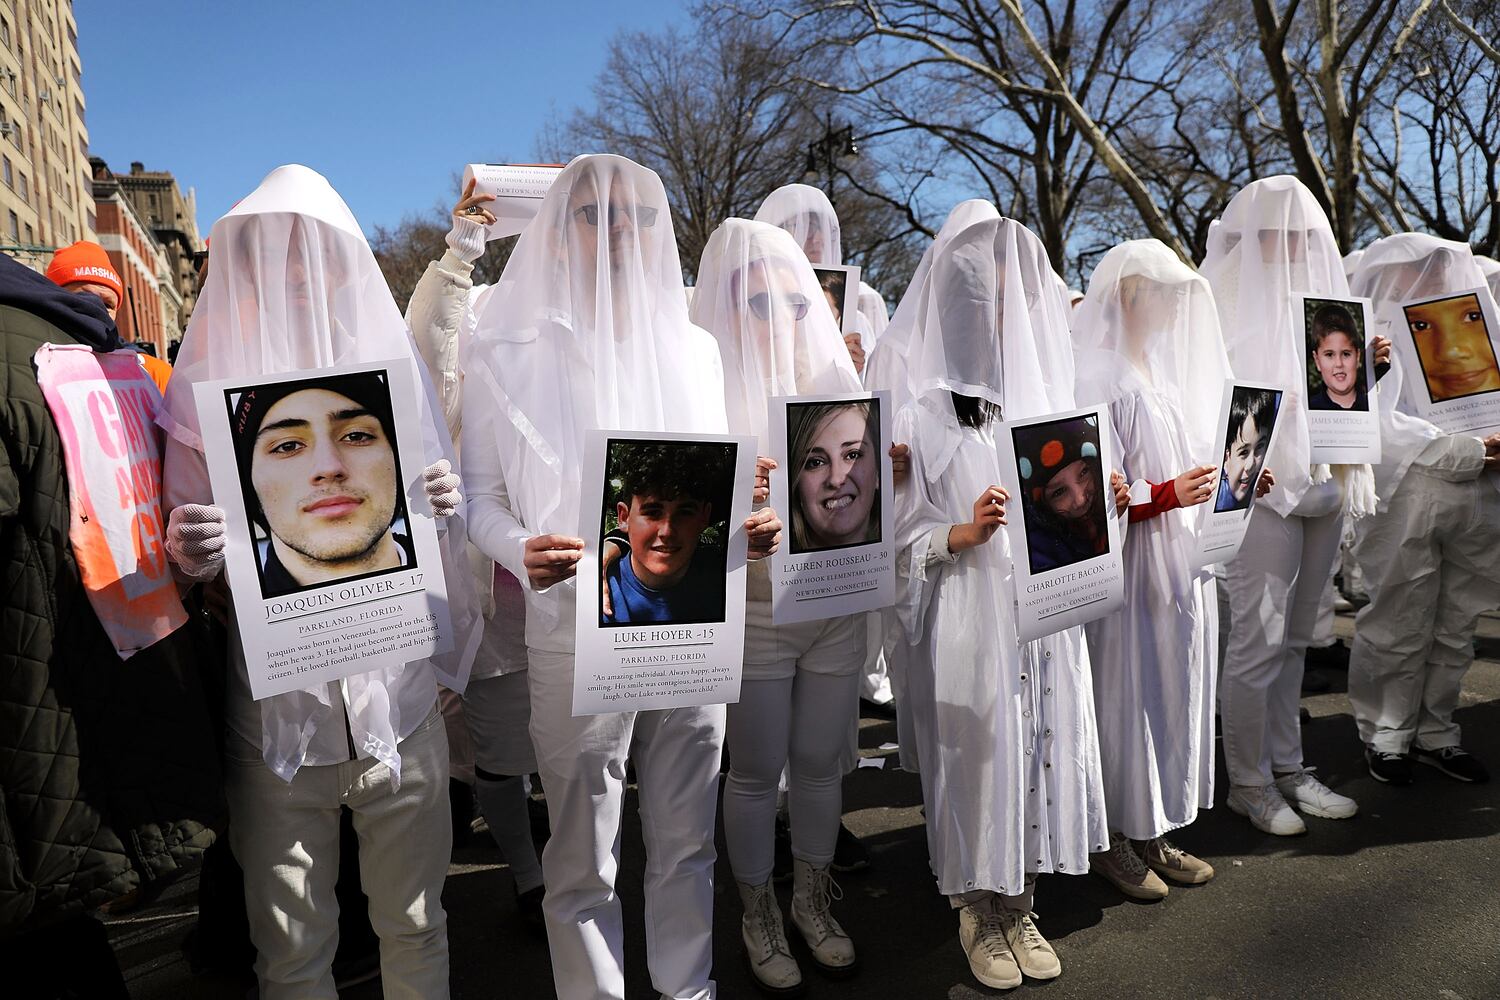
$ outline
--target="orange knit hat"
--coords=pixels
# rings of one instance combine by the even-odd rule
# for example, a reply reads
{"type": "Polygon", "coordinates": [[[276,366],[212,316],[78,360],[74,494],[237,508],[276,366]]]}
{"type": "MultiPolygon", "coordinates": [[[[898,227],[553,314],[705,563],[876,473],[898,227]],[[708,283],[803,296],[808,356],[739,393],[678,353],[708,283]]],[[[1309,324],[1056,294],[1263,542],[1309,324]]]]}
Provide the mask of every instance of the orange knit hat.
{"type": "Polygon", "coordinates": [[[109,287],[116,293],[117,297],[123,298],[123,284],[118,274],[113,268],[106,252],[98,243],[80,241],[57,250],[45,273],[48,278],[60,286],[81,282],[109,287]]]}

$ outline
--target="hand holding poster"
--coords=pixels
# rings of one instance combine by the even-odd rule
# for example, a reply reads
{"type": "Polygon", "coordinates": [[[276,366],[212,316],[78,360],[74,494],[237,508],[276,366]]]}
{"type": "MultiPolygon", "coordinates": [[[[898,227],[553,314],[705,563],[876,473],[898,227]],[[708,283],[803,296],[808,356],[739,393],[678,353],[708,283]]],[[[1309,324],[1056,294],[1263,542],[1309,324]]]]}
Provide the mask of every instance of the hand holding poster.
{"type": "Polygon", "coordinates": [[[589,431],[585,443],[581,536],[586,544],[577,571],[576,649],[573,701],[574,716],[721,703],[738,700],[743,652],[747,539],[744,522],[749,516],[755,465],[754,438],[630,432],[589,431]]]}
{"type": "Polygon", "coordinates": [[[1379,416],[1370,405],[1370,391],[1374,384],[1374,353],[1370,345],[1372,310],[1368,299],[1327,299],[1295,293],[1293,309],[1302,322],[1307,384],[1307,401],[1312,463],[1377,464],[1380,460],[1379,416]]]}
{"type": "Polygon", "coordinates": [[[207,382],[194,386],[215,502],[226,511],[226,565],[253,698],[258,699],[426,657],[451,648],[452,640],[436,528],[423,486],[421,426],[411,359],[335,367],[289,377],[207,382]]]}
{"type": "Polygon", "coordinates": [[[1012,498],[1007,507],[1007,524],[1013,553],[1018,633],[1022,643],[1112,614],[1124,604],[1124,577],[1117,515],[1114,511],[1109,477],[1114,468],[1106,407],[1097,406],[1038,418],[1003,423],[997,440],[1004,486],[1012,498]]]}
{"type": "Polygon", "coordinates": [[[1457,434],[1477,433],[1500,429],[1500,355],[1496,338],[1500,331],[1491,297],[1481,288],[1459,294],[1409,302],[1401,305],[1406,328],[1395,336],[1419,416],[1447,432],[1457,434]]]}
{"type": "Polygon", "coordinates": [[[769,403],[769,434],[777,467],[771,474],[771,494],[785,515],[789,529],[780,549],[771,558],[772,620],[779,625],[871,611],[895,603],[894,515],[889,392],[775,397],[769,403]]]}
{"type": "Polygon", "coordinates": [[[486,238],[491,241],[519,234],[536,214],[547,191],[563,167],[559,165],[520,164],[516,165],[484,164],[469,164],[465,167],[460,187],[465,190],[471,179],[476,181],[475,193],[495,195],[495,200],[483,204],[496,216],[496,223],[487,226],[486,238]]]}
{"type": "Polygon", "coordinates": [[[1243,540],[1267,456],[1279,431],[1283,391],[1277,388],[1236,382],[1228,379],[1225,384],[1219,420],[1224,446],[1213,502],[1205,505],[1199,521],[1196,565],[1206,565],[1230,561],[1237,555],[1243,540]]]}

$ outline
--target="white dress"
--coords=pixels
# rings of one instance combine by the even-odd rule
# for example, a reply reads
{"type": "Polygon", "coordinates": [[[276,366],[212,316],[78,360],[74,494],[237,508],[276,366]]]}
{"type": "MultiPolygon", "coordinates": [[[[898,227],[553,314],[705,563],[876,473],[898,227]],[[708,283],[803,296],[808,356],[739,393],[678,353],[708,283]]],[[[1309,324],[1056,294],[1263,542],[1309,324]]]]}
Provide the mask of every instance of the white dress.
{"type": "MultiPolygon", "coordinates": [[[[971,521],[973,502],[988,485],[999,482],[999,459],[990,429],[963,428],[945,468],[932,482],[922,455],[913,450],[911,477],[899,492],[897,531],[905,590],[898,607],[904,630],[898,663],[903,672],[901,706],[921,769],[931,862],[941,893],[951,896],[981,890],[1020,895],[1030,872],[1085,873],[1090,852],[1104,849],[1107,839],[1089,661],[1080,629],[1017,646],[1009,543],[1003,530],[985,544],[953,556],[946,547],[949,525],[971,521]]],[[[896,417],[895,440],[918,441],[937,419],[917,404],[907,404],[896,417]]]]}
{"type": "MultiPolygon", "coordinates": [[[[1218,616],[1213,577],[1208,569],[1191,569],[1189,559],[1193,546],[1193,512],[1177,509],[1130,525],[1123,546],[1126,606],[1115,614],[1085,626],[1092,659],[1101,760],[1110,829],[1135,840],[1151,839],[1193,822],[1199,809],[1213,806],[1215,677],[1217,665],[1218,616]]],[[[1184,418],[1176,402],[1129,372],[1108,406],[1124,472],[1138,497],[1145,484],[1165,482],[1196,464],[1183,431],[1184,418]]]]}

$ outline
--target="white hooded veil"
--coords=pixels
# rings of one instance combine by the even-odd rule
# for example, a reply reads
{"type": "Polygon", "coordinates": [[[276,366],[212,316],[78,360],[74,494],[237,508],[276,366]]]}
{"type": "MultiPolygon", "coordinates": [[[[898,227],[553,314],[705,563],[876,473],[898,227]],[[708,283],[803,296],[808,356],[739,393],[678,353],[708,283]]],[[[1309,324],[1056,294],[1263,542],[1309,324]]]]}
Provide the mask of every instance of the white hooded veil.
{"type": "Polygon", "coordinates": [[[1500,262],[1488,256],[1475,254],[1473,258],[1484,276],[1491,293],[1495,298],[1500,299],[1500,262]]]}
{"type": "MultiPolygon", "coordinates": [[[[510,511],[530,534],[578,532],[585,432],[592,429],[724,433],[726,426],[719,354],[712,338],[689,322],[680,264],[664,187],[656,173],[616,154],[578,156],[558,175],[514,249],[500,281],[479,308],[464,366],[468,381],[464,407],[465,437],[492,438],[504,471],[510,511]]],[[[544,628],[559,626],[559,591],[575,587],[573,580],[540,594],[528,589],[528,609],[541,615],[544,628]]]]}
{"type": "Polygon", "coordinates": [[[767,223],[785,230],[791,235],[813,265],[843,265],[840,223],[832,203],[823,191],[806,184],[790,184],[776,189],[765,200],[755,214],[754,221],[767,223]]]}
{"type": "Polygon", "coordinates": [[[870,341],[866,346],[867,351],[873,350],[889,324],[890,319],[886,302],[881,293],[862,279],[858,295],[858,309],[870,327],[870,341]]]}
{"type": "MultiPolygon", "coordinates": [[[[1481,266],[1467,244],[1443,240],[1425,234],[1405,233],[1382,238],[1366,248],[1352,283],[1354,294],[1372,299],[1377,332],[1394,340],[1407,323],[1400,304],[1414,299],[1454,294],[1487,286],[1481,266]]],[[[1415,459],[1430,441],[1446,436],[1446,432],[1417,415],[1416,393],[1420,392],[1420,375],[1405,371],[1398,351],[1376,395],[1381,421],[1382,462],[1374,469],[1383,509],[1415,459]]],[[[1492,474],[1490,482],[1500,484],[1492,474]]]]}
{"type": "MultiPolygon", "coordinates": [[[[412,366],[414,383],[422,388],[423,465],[445,458],[457,466],[443,416],[405,323],[354,216],[324,177],[302,165],[286,165],[276,169],[212,227],[212,265],[180,348],[161,421],[168,433],[184,447],[203,452],[193,385],[215,379],[288,375],[328,366],[406,358],[412,366]]],[[[439,537],[456,648],[430,660],[441,682],[462,691],[483,627],[464,554],[465,526],[462,512],[440,523],[439,537]]],[[[328,684],[276,696],[260,701],[267,764],[286,778],[300,765],[313,729],[332,712],[328,684]],[[302,719],[314,720],[303,732],[302,719]]],[[[349,719],[354,738],[400,775],[390,687],[411,664],[353,676],[344,680],[349,719]]]]}
{"type": "Polygon", "coordinates": [[[761,454],[771,454],[767,436],[769,396],[857,392],[862,387],[826,299],[807,260],[789,234],[769,224],[729,218],[711,235],[701,259],[691,317],[694,324],[707,330],[717,339],[723,364],[725,404],[732,433],[756,435],[761,454]]]}
{"type": "MultiPolygon", "coordinates": [[[[1329,467],[1311,465],[1301,321],[1293,313],[1292,292],[1347,298],[1348,284],[1337,244],[1326,216],[1309,190],[1295,177],[1283,175],[1254,181],[1234,196],[1210,230],[1207,253],[1200,269],[1214,292],[1230,363],[1237,379],[1276,385],[1286,389],[1276,444],[1266,463],[1274,471],[1278,486],[1261,501],[1283,516],[1290,516],[1313,484],[1328,481],[1329,467]]],[[[1368,466],[1341,466],[1337,468],[1346,508],[1357,517],[1375,509],[1373,479],[1368,466]]]]}

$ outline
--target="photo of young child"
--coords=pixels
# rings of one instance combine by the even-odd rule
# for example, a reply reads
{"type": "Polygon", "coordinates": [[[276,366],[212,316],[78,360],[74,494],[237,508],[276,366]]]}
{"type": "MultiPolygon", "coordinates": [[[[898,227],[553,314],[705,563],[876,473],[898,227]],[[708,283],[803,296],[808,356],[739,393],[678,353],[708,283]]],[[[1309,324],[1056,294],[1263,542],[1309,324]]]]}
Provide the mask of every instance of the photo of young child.
{"type": "Polygon", "coordinates": [[[1106,504],[1109,500],[1108,481],[1102,466],[1097,417],[1086,415],[1011,429],[1022,492],[1022,511],[1031,571],[1034,575],[1109,553],[1109,541],[1106,504]]]}
{"type": "Polygon", "coordinates": [[[1437,403],[1500,390],[1500,371],[1486,318],[1476,295],[1472,293],[1405,306],[1404,312],[1431,401],[1437,403]]]}
{"type": "Polygon", "coordinates": [[[1334,300],[1306,299],[1304,318],[1308,356],[1307,373],[1307,408],[1312,411],[1369,411],[1368,390],[1365,366],[1365,334],[1362,309],[1358,303],[1347,303],[1334,300]]]}
{"type": "Polygon", "coordinates": [[[1265,463],[1273,430],[1282,400],[1282,393],[1276,390],[1237,386],[1233,389],[1225,435],[1225,448],[1214,508],[1215,513],[1248,509],[1255,496],[1255,487],[1265,463]]]}

